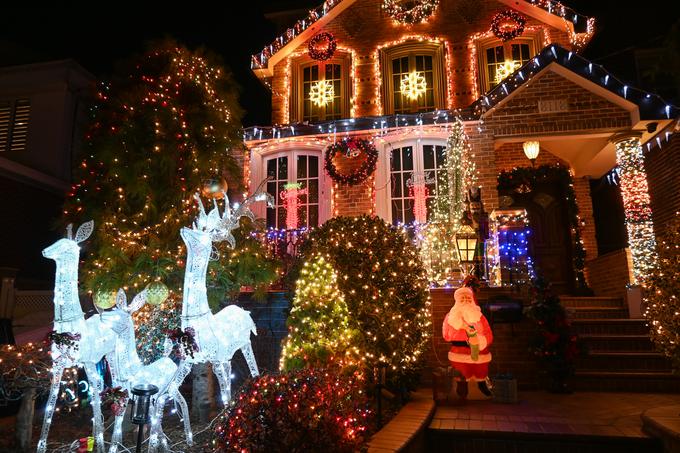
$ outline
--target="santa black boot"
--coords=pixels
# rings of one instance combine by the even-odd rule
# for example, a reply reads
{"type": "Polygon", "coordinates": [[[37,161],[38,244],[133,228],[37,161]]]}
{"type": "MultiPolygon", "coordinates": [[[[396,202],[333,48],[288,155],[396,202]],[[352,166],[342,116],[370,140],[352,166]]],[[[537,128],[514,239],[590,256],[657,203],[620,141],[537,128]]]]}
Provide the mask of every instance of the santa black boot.
{"type": "Polygon", "coordinates": [[[456,390],[457,395],[462,399],[466,399],[468,394],[468,384],[466,380],[461,380],[463,381],[457,381],[456,390]]]}
{"type": "Polygon", "coordinates": [[[492,387],[488,379],[488,378],[485,379],[477,382],[479,389],[486,397],[490,398],[493,396],[492,391],[491,392],[492,387]]]}

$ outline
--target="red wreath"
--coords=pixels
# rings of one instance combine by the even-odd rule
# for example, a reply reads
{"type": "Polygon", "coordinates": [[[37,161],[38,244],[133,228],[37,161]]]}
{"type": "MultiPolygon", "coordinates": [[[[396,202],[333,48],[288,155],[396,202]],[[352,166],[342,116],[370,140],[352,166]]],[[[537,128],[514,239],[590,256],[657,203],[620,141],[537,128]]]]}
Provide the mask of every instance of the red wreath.
{"type": "Polygon", "coordinates": [[[378,153],[377,149],[367,140],[363,139],[348,138],[332,144],[326,149],[325,156],[325,170],[333,180],[337,182],[351,185],[355,185],[362,182],[375,171],[377,161],[378,153]],[[353,172],[349,174],[340,173],[335,165],[334,160],[339,152],[347,158],[356,158],[363,154],[365,158],[362,164],[353,172]]]}
{"type": "Polygon", "coordinates": [[[311,58],[318,61],[324,61],[332,58],[337,46],[336,40],[332,34],[328,32],[323,32],[314,36],[310,41],[308,45],[308,53],[311,58]]]}
{"type": "Polygon", "coordinates": [[[504,42],[509,41],[521,35],[525,28],[526,18],[520,14],[512,10],[505,10],[495,15],[492,20],[491,28],[494,35],[504,42]]]}

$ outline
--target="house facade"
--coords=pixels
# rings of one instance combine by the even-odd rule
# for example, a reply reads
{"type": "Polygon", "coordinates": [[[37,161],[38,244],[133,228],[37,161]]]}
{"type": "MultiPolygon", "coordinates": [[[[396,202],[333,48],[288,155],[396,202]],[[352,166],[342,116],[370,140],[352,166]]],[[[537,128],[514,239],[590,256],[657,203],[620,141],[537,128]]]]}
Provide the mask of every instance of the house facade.
{"type": "Polygon", "coordinates": [[[583,16],[556,1],[454,0],[404,2],[372,0],[328,0],[251,58],[253,72],[272,90],[272,125],[247,128],[244,135],[247,146],[246,180],[251,189],[268,176],[268,191],[276,196],[276,207],[258,212],[272,229],[316,227],[334,216],[376,215],[393,224],[427,224],[433,217],[431,199],[437,196],[437,185],[433,178],[443,169],[448,140],[457,121],[462,121],[477,176],[472,196],[483,259],[481,273],[493,286],[513,283],[513,263],[503,259],[502,247],[515,246],[514,252],[531,256],[529,267],[539,268],[562,294],[573,294],[586,285],[598,296],[624,297],[628,285],[637,283],[654,259],[654,241],[664,223],[680,210],[678,174],[680,142],[675,135],[679,110],[654,94],[640,91],[579,54],[595,33],[595,19],[583,16]],[[598,242],[607,232],[596,229],[591,182],[615,171],[620,189],[628,243],[599,257],[598,242]],[[330,158],[337,175],[330,176],[325,156],[330,146],[364,139],[376,150],[375,166],[368,166],[354,145],[340,147],[348,153],[335,153],[330,158]],[[284,195],[289,183],[297,183],[296,216],[290,217],[284,195]],[[425,181],[425,213],[418,211],[418,196],[414,188],[418,179],[425,181]],[[530,161],[524,148],[537,141],[538,156],[530,161]],[[367,177],[353,184],[339,177],[364,172],[367,177]],[[522,237],[508,243],[502,231],[522,237]]]}

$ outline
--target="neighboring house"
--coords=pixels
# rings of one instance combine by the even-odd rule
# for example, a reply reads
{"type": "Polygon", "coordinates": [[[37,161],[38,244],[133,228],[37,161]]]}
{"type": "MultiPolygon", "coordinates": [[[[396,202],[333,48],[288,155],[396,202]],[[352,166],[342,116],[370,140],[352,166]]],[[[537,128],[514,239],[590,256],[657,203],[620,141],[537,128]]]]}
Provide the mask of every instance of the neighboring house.
{"type": "MultiPolygon", "coordinates": [[[[0,210],[3,214],[0,224],[0,276],[3,280],[0,295],[0,317],[5,324],[13,317],[14,334],[19,343],[42,339],[49,328],[44,327],[42,331],[32,331],[37,327],[49,326],[53,314],[51,289],[54,277],[54,262],[42,257],[42,250],[64,235],[64,231],[58,223],[65,196],[71,185],[72,157],[77,154],[83,137],[82,125],[87,115],[87,101],[93,92],[95,78],[73,60],[49,62],[0,68],[0,210]]],[[[2,341],[12,341],[7,324],[0,334],[2,341]]]]}
{"type": "MultiPolygon", "coordinates": [[[[41,251],[63,233],[56,228],[64,198],[70,187],[72,158],[80,144],[83,134],[81,124],[87,113],[84,101],[90,96],[96,79],[73,60],[58,61],[0,68],[0,194],[0,210],[3,214],[3,220],[0,224],[0,235],[3,245],[0,249],[0,266],[18,269],[20,279],[50,281],[54,270],[53,262],[42,258],[41,251]]],[[[37,283],[33,281],[29,284],[34,288],[37,283]]]]}
{"type": "MultiPolygon", "coordinates": [[[[585,278],[596,295],[623,297],[628,283],[635,283],[645,271],[654,242],[653,223],[657,231],[680,207],[679,159],[680,141],[675,135],[679,111],[655,95],[627,85],[604,68],[578,55],[594,34],[595,21],[553,1],[493,0],[470,2],[442,0],[421,23],[401,24],[385,10],[386,3],[416,6],[434,2],[385,2],[378,0],[329,0],[293,25],[251,60],[253,72],[272,90],[272,126],[249,127],[244,133],[249,152],[248,182],[252,188],[269,175],[269,191],[277,196],[276,208],[258,211],[270,228],[286,229],[286,214],[281,192],[285,183],[298,182],[309,192],[300,198],[299,227],[314,227],[337,215],[376,214],[392,224],[413,222],[413,200],[404,182],[411,177],[440,169],[452,121],[461,117],[475,157],[485,212],[500,213],[526,209],[532,231],[528,244],[535,262],[563,294],[575,292],[575,227],[569,221],[571,204],[558,184],[549,182],[529,193],[497,189],[499,173],[531,165],[523,152],[523,143],[537,140],[541,147],[535,166],[560,164],[570,170],[579,216],[580,239],[585,251],[585,278]],[[590,179],[601,178],[617,166],[631,246],[598,257],[598,238],[593,213],[590,179]],[[324,152],[328,146],[349,136],[370,139],[378,150],[377,169],[363,182],[354,186],[333,181],[324,170],[324,152]],[[331,58],[322,61],[309,56],[309,41],[323,32],[331,32],[337,46],[331,58]],[[523,31],[504,43],[492,30],[492,20],[516,30],[517,20],[498,20],[497,14],[508,10],[526,21],[523,31]],[[402,81],[411,75],[424,82],[414,98],[402,91],[402,81]],[[315,92],[332,87],[320,106],[315,92]]],[[[429,196],[436,194],[436,186],[431,184],[429,196]]]]}

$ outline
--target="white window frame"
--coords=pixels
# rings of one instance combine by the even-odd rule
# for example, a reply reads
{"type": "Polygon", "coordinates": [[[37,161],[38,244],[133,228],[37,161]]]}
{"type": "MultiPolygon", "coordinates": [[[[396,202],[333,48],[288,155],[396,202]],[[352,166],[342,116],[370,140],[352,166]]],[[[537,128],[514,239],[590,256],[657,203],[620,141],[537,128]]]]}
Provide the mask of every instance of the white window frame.
{"type": "Polygon", "coordinates": [[[391,168],[390,162],[392,150],[409,146],[413,146],[414,160],[414,171],[423,171],[424,162],[423,155],[423,145],[446,146],[447,142],[447,135],[444,133],[419,138],[397,139],[391,142],[387,136],[379,149],[378,167],[376,171],[376,207],[375,211],[377,215],[390,224],[392,223],[391,194],[392,193],[391,168]]]}
{"type": "MultiPolygon", "coordinates": [[[[322,147],[311,145],[301,145],[298,143],[294,144],[280,146],[275,149],[257,150],[252,150],[250,162],[250,193],[252,193],[267,175],[266,166],[268,160],[284,156],[288,157],[288,181],[293,182],[297,181],[297,157],[301,155],[314,156],[319,159],[319,207],[318,218],[319,226],[330,218],[330,196],[331,188],[325,171],[323,165],[323,152],[326,147],[322,147]]],[[[253,213],[258,217],[266,220],[266,207],[264,203],[255,203],[252,209],[253,213]]],[[[276,198],[278,203],[279,194],[270,194],[276,198]]]]}

